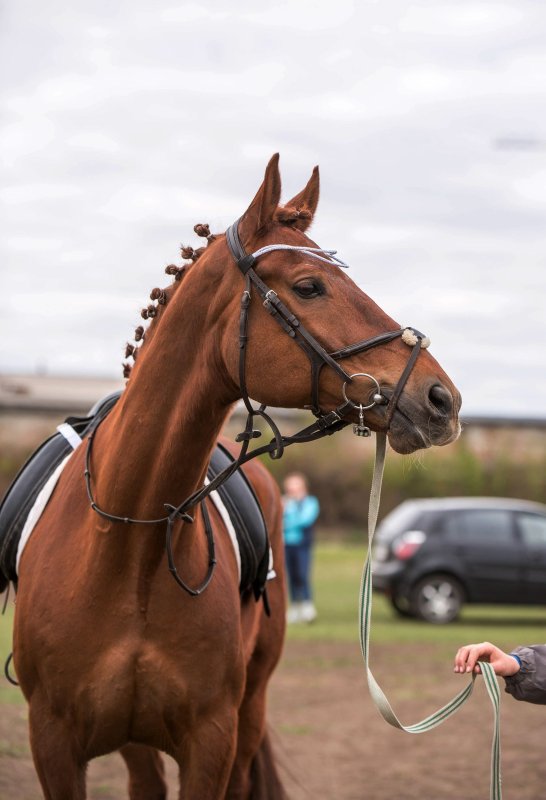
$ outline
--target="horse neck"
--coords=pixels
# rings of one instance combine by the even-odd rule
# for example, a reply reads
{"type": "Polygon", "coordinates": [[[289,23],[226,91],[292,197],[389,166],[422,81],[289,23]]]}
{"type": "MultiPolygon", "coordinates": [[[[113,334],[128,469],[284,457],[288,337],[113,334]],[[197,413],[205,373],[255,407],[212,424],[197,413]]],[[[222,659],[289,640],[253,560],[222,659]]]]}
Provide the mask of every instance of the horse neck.
{"type": "Polygon", "coordinates": [[[112,513],[135,518],[157,518],[165,515],[164,503],[178,504],[203,483],[210,454],[230,407],[236,397],[219,355],[221,332],[210,323],[210,298],[188,288],[184,282],[156,322],[157,327],[147,341],[134,368],[126,390],[116,407],[98,431],[93,447],[92,472],[99,506],[112,513]]]}

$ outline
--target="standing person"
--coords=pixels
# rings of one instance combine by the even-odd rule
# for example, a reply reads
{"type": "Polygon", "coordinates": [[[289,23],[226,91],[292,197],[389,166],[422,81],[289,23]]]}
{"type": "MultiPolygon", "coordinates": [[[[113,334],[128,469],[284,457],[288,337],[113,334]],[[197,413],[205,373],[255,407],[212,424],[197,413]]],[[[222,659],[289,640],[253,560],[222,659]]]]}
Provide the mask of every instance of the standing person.
{"type": "Polygon", "coordinates": [[[293,472],[286,476],[283,486],[284,490],[283,503],[284,508],[283,523],[286,562],[291,603],[287,615],[287,622],[311,622],[318,616],[313,602],[310,578],[311,562],[314,534],[313,527],[319,515],[320,507],[316,497],[309,495],[307,481],[303,473],[293,472]]]}
{"type": "Polygon", "coordinates": [[[478,660],[488,661],[492,666],[496,674],[505,678],[505,690],[516,699],[538,704],[546,704],[546,645],[517,646],[509,655],[488,641],[477,644],[471,644],[460,648],[456,654],[454,671],[458,673],[468,673],[481,671],[477,664],[478,660]]]}

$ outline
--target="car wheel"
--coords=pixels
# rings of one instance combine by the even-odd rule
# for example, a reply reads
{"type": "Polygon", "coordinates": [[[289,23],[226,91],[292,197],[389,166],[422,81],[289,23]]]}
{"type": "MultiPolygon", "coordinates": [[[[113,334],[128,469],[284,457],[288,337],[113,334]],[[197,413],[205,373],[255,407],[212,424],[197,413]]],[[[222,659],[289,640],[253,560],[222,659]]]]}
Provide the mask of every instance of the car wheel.
{"type": "Polygon", "coordinates": [[[398,615],[404,617],[413,617],[414,614],[411,608],[410,603],[408,599],[402,596],[394,595],[389,598],[391,605],[398,615]]]}
{"type": "Polygon", "coordinates": [[[410,605],[416,617],[432,623],[439,624],[446,624],[456,619],[460,612],[464,598],[463,590],[459,582],[450,576],[439,574],[431,574],[418,582],[412,592],[410,605]]]}

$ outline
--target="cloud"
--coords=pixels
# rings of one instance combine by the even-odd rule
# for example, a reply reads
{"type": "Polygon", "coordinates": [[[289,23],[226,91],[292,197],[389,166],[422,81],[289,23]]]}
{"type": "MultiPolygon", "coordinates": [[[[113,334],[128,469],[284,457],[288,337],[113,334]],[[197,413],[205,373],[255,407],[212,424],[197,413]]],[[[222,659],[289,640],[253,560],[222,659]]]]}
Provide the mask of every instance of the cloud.
{"type": "Polygon", "coordinates": [[[461,386],[467,411],[546,413],[546,350],[542,347],[543,301],[546,288],[545,149],[498,148],[498,141],[546,140],[546,9],[532,0],[453,3],[434,0],[389,3],[313,0],[259,7],[247,0],[237,0],[228,7],[213,3],[134,2],[122,9],[105,3],[42,4],[29,0],[8,5],[2,30],[0,154],[3,176],[0,200],[6,232],[0,246],[5,327],[0,369],[90,370],[118,375],[120,350],[152,285],[159,284],[164,265],[176,259],[179,242],[195,242],[191,227],[203,219],[220,231],[243,211],[256,190],[271,152],[280,151],[286,198],[302,188],[315,162],[321,165],[322,196],[313,236],[326,247],[336,247],[351,264],[351,276],[394,317],[426,331],[433,338],[433,352],[461,386]]]}

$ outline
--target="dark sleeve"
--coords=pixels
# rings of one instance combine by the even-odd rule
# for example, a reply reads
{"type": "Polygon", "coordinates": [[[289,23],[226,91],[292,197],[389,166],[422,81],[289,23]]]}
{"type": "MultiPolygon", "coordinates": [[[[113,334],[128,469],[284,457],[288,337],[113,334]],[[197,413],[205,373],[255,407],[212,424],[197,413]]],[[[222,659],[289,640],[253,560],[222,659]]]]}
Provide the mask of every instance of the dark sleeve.
{"type": "Polygon", "coordinates": [[[505,678],[505,691],[510,694],[516,699],[538,704],[546,704],[546,645],[533,645],[515,648],[512,653],[517,655],[521,661],[521,668],[515,675],[505,678]]]}

